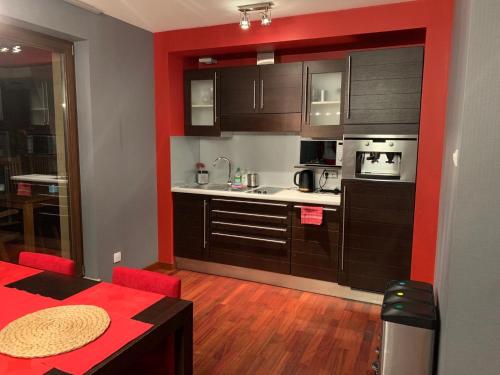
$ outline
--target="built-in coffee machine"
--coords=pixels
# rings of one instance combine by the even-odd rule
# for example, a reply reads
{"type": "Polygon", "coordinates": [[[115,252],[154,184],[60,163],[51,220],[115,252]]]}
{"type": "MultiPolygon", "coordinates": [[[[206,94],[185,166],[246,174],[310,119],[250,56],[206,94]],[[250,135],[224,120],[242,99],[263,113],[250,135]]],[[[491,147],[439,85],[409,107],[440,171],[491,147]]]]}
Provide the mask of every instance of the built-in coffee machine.
{"type": "Polygon", "coordinates": [[[417,135],[344,135],[343,164],[343,178],[348,179],[365,179],[406,182],[415,182],[416,173],[418,140],[417,135]]]}

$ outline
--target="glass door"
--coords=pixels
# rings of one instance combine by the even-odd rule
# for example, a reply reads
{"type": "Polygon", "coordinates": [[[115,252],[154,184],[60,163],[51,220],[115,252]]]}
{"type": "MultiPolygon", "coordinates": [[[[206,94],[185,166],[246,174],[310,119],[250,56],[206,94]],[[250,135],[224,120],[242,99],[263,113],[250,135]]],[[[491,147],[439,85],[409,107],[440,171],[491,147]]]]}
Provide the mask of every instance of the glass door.
{"type": "Polygon", "coordinates": [[[306,62],[304,65],[304,85],[306,93],[303,114],[302,135],[309,137],[321,137],[342,138],[343,132],[341,124],[342,112],[343,108],[342,101],[342,95],[344,71],[344,60],[331,60],[329,61],[320,61],[306,62]]]}
{"type": "Polygon", "coordinates": [[[216,136],[220,134],[220,115],[218,94],[219,90],[219,74],[217,70],[209,69],[186,71],[184,79],[185,81],[185,131],[186,135],[195,135],[199,136],[208,135],[212,135],[216,136]]]}
{"type": "Polygon", "coordinates": [[[82,253],[80,199],[73,56],[71,43],[36,33],[0,24],[0,87],[1,97],[0,132],[1,136],[0,149],[0,261],[17,262],[20,251],[30,251],[55,255],[75,260],[81,270],[83,262],[82,253]]]}

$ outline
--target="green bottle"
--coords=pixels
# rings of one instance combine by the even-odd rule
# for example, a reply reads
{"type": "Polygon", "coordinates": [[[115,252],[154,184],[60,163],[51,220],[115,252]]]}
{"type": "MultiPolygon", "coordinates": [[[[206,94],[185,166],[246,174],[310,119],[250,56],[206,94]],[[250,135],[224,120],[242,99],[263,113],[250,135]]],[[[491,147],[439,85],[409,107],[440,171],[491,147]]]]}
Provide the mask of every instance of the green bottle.
{"type": "Polygon", "coordinates": [[[242,174],[239,167],[238,167],[235,174],[234,179],[234,185],[237,186],[241,186],[242,184],[242,174]]]}

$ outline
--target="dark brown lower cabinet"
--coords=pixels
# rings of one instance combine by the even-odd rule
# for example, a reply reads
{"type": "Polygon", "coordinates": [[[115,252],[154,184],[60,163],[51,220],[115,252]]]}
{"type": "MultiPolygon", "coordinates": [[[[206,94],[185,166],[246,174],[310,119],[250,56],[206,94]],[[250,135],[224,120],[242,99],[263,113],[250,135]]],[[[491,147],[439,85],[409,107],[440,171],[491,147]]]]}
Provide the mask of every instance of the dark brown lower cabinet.
{"type": "Polygon", "coordinates": [[[338,276],[338,255],[340,232],[340,207],[324,207],[323,216],[323,221],[321,226],[301,224],[301,204],[297,204],[293,206],[292,221],[292,243],[291,266],[291,274],[298,276],[334,282],[337,282],[338,276]]]}
{"type": "Polygon", "coordinates": [[[174,256],[196,259],[206,259],[208,248],[208,232],[207,227],[208,219],[209,199],[205,196],[196,194],[178,193],[173,193],[174,223],[174,256]]]}
{"type": "Polygon", "coordinates": [[[415,196],[415,184],[411,183],[347,180],[342,180],[343,237],[339,260],[340,264],[339,283],[353,288],[378,292],[383,292],[388,282],[395,279],[405,279],[410,277],[413,229],[413,223],[415,196]]]}
{"type": "Polygon", "coordinates": [[[290,247],[289,204],[280,202],[260,201],[241,199],[212,198],[210,204],[210,247],[209,256],[210,260],[215,262],[281,273],[290,273],[290,247]]]}

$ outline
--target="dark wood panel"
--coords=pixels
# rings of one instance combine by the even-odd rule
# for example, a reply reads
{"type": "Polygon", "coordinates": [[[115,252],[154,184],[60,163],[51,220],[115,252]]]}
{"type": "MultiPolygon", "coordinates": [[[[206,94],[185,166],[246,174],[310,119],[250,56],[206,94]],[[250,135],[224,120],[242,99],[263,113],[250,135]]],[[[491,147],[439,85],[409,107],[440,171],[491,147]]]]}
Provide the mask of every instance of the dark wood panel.
{"type": "Polygon", "coordinates": [[[421,62],[416,62],[414,63],[404,63],[372,65],[363,67],[363,69],[353,69],[351,76],[351,81],[364,80],[389,79],[416,77],[417,78],[422,77],[422,66],[421,62]]]}
{"type": "Polygon", "coordinates": [[[204,225],[208,225],[209,216],[208,198],[202,195],[178,193],[173,193],[173,214],[174,256],[196,259],[202,259],[206,256],[205,249],[208,243],[208,231],[204,225]]]}
{"type": "Polygon", "coordinates": [[[375,237],[364,235],[355,235],[349,232],[345,244],[347,247],[359,249],[366,251],[372,251],[378,253],[392,254],[403,253],[411,254],[411,241],[407,239],[395,238],[388,237],[381,240],[380,237],[375,237]]]}
{"type": "Polygon", "coordinates": [[[392,63],[400,64],[418,62],[423,62],[424,47],[406,47],[404,48],[395,48],[379,50],[367,51],[354,52],[351,54],[353,67],[362,66],[378,65],[392,63]]]}
{"type": "Polygon", "coordinates": [[[372,222],[353,221],[349,218],[348,223],[344,225],[346,230],[345,237],[347,242],[351,235],[364,236],[369,236],[377,238],[380,240],[387,238],[403,239],[412,240],[412,225],[398,225],[382,223],[372,222]]]}
{"type": "Polygon", "coordinates": [[[236,114],[223,114],[221,120],[221,129],[224,131],[243,131],[272,132],[288,132],[299,133],[301,125],[301,113],[269,114],[262,113],[260,114],[249,114],[247,115],[234,113],[236,114]]]}
{"type": "Polygon", "coordinates": [[[411,263],[411,244],[406,243],[406,247],[398,250],[382,251],[368,247],[364,249],[356,248],[352,247],[352,244],[346,243],[345,251],[347,249],[348,258],[360,263],[368,263],[374,265],[396,267],[410,267],[411,263]]]}
{"type": "Polygon", "coordinates": [[[282,216],[281,215],[274,217],[272,215],[262,216],[258,216],[246,213],[241,214],[233,211],[222,211],[213,209],[215,210],[211,210],[211,220],[225,221],[253,225],[283,226],[288,224],[288,218],[286,215],[282,216]]]}
{"type": "Polygon", "coordinates": [[[294,63],[265,65],[259,66],[260,74],[260,96],[259,107],[261,113],[300,113],[302,105],[302,62],[294,63]]]}
{"type": "Polygon", "coordinates": [[[395,109],[396,104],[398,109],[420,109],[420,93],[414,93],[412,94],[398,94],[376,95],[357,95],[351,97],[351,111],[356,110],[363,110],[382,109],[386,110],[391,109],[395,109]]]}
{"type": "Polygon", "coordinates": [[[292,243],[292,263],[298,263],[323,268],[336,268],[338,261],[338,241],[334,242],[322,242],[306,241],[294,239],[292,243]]]}
{"type": "Polygon", "coordinates": [[[59,300],[63,300],[71,296],[87,289],[99,283],[98,282],[90,279],[72,277],[52,272],[45,271],[43,272],[6,285],[8,287],[51,298],[59,300]]]}
{"type": "Polygon", "coordinates": [[[350,212],[350,216],[352,220],[357,221],[364,221],[382,223],[401,225],[413,225],[413,216],[409,210],[401,210],[384,207],[385,208],[363,208],[351,207],[350,212]]]}
{"type": "MultiPolygon", "coordinates": [[[[422,81],[421,78],[405,78],[403,79],[387,79],[375,80],[355,81],[351,82],[351,97],[365,95],[378,95],[401,94],[405,94],[420,93],[422,81]]],[[[398,103],[394,104],[398,106],[398,103]]]]}
{"type": "MultiPolygon", "coordinates": [[[[243,67],[237,67],[221,69],[221,85],[220,85],[221,114],[224,118],[225,115],[246,114],[254,113],[258,112],[259,94],[259,71],[257,66],[247,66],[243,67]]],[[[224,121],[222,121],[222,128],[224,131],[224,121]]]]}
{"type": "Polygon", "coordinates": [[[239,222],[219,221],[216,220],[211,222],[211,230],[216,232],[220,232],[248,236],[252,236],[270,238],[280,239],[284,239],[288,238],[288,229],[285,225],[284,227],[259,225],[245,224],[239,222]]]}
{"type": "Polygon", "coordinates": [[[369,110],[365,110],[351,109],[351,122],[361,121],[368,123],[374,124],[381,123],[385,124],[392,123],[396,124],[403,123],[419,123],[420,117],[420,109],[391,109],[369,110]]]}
{"type": "Polygon", "coordinates": [[[291,267],[291,275],[302,277],[333,282],[337,282],[338,278],[338,273],[336,267],[326,268],[297,263],[292,262],[291,267]]]}
{"type": "Polygon", "coordinates": [[[287,216],[289,204],[284,202],[263,200],[227,198],[222,197],[220,198],[212,198],[211,203],[211,209],[216,210],[224,210],[245,213],[249,213],[273,215],[287,216]]]}
{"type": "MultiPolygon", "coordinates": [[[[339,238],[339,231],[337,230],[330,231],[325,228],[317,228],[310,226],[305,225],[301,227],[293,227],[292,232],[293,238],[299,240],[320,242],[323,243],[338,244],[339,238]]],[[[332,223],[331,226],[335,225],[339,228],[339,224],[332,223]]]]}

